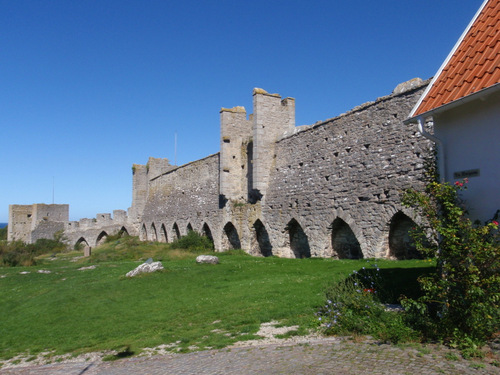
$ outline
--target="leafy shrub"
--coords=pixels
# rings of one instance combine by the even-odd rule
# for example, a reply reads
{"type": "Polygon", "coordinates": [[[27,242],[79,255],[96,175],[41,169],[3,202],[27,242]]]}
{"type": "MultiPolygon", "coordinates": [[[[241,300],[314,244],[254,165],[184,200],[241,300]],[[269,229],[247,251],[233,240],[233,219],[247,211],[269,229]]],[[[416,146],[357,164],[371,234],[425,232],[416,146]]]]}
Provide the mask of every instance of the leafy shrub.
{"type": "Polygon", "coordinates": [[[190,230],[187,235],[180,238],[171,243],[170,246],[173,249],[180,249],[201,250],[213,250],[214,246],[213,242],[207,237],[201,235],[194,231],[190,230]]]}
{"type": "Polygon", "coordinates": [[[119,240],[123,237],[129,237],[128,233],[126,231],[120,230],[120,231],[113,235],[108,235],[105,240],[105,243],[109,243],[114,242],[119,240]]]}
{"type": "Polygon", "coordinates": [[[63,237],[61,232],[57,232],[53,239],[39,239],[33,244],[27,244],[21,241],[14,241],[8,242],[4,241],[0,242],[0,264],[7,266],[31,266],[36,264],[36,257],[43,254],[52,253],[57,253],[66,250],[66,246],[62,241],[63,237]]]}
{"type": "Polygon", "coordinates": [[[418,337],[417,333],[406,325],[400,313],[386,310],[379,297],[381,283],[380,270],[375,263],[371,269],[362,268],[359,272],[355,271],[347,278],[329,288],[326,294],[327,298],[326,303],[317,314],[326,334],[352,335],[370,335],[384,341],[396,343],[414,340],[418,337]]]}
{"type": "Polygon", "coordinates": [[[187,235],[171,243],[140,241],[138,237],[119,234],[108,237],[104,244],[95,249],[92,253],[91,257],[86,259],[86,261],[93,262],[98,262],[124,260],[144,260],[151,258],[158,260],[191,259],[204,252],[213,250],[213,244],[209,238],[200,235],[194,231],[190,231],[187,235]]]}
{"type": "Polygon", "coordinates": [[[12,267],[21,265],[24,266],[29,266],[34,264],[34,258],[35,256],[33,246],[27,245],[21,241],[14,241],[9,243],[5,242],[0,243],[0,261],[2,265],[12,267]]]}
{"type": "Polygon", "coordinates": [[[407,321],[414,327],[422,331],[428,338],[448,340],[452,343],[470,343],[469,347],[483,343],[500,328],[500,246],[498,228],[498,222],[493,220],[485,224],[474,223],[467,217],[463,202],[459,196],[459,192],[464,189],[468,181],[464,180],[453,184],[430,181],[423,192],[408,190],[404,195],[403,204],[415,209],[427,222],[421,229],[416,228],[413,235],[418,250],[429,257],[437,258],[437,269],[433,275],[419,279],[424,295],[418,299],[406,298],[401,302],[407,311],[407,321]]]}
{"type": "Polygon", "coordinates": [[[0,241],[2,241],[7,240],[7,236],[8,226],[7,226],[3,228],[0,228],[0,241]]]}

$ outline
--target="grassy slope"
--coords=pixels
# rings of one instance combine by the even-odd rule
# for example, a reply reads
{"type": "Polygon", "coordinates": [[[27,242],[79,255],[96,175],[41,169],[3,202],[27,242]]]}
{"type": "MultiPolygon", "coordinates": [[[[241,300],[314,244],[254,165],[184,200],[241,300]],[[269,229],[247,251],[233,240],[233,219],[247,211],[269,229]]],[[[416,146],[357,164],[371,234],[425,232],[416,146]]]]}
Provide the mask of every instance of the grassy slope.
{"type": "MultiPolygon", "coordinates": [[[[239,253],[217,254],[222,262],[218,265],[196,265],[194,258],[164,261],[165,271],[129,279],[124,277],[125,273],[137,266],[141,262],[119,261],[98,263],[95,270],[77,271],[83,264],[57,261],[43,266],[27,268],[0,268],[0,289],[0,356],[5,358],[21,352],[35,353],[46,350],[53,350],[58,353],[121,348],[128,346],[133,350],[181,341],[179,346],[185,349],[192,344],[200,348],[223,347],[235,341],[252,338],[261,323],[277,319],[286,324],[298,324],[304,329],[316,325],[314,314],[317,307],[324,302],[324,292],[327,285],[366,265],[366,261],[342,261],[327,259],[299,259],[255,258],[239,253]],[[36,269],[51,269],[51,274],[37,274],[36,269]],[[26,275],[18,273],[25,270],[32,272],[26,275]]],[[[424,267],[429,264],[422,261],[378,261],[380,268],[409,267],[424,267]]]]}

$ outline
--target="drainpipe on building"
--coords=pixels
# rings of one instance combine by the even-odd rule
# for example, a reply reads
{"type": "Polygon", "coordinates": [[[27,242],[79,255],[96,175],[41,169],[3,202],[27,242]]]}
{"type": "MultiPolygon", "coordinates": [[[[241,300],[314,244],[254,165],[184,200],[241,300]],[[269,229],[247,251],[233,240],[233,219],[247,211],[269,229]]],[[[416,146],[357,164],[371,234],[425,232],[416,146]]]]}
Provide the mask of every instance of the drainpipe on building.
{"type": "Polygon", "coordinates": [[[443,142],[438,138],[428,133],[424,129],[424,121],[422,117],[418,117],[418,130],[421,135],[435,143],[437,148],[438,170],[441,182],[445,182],[446,170],[446,166],[444,156],[444,149],[443,142]]]}

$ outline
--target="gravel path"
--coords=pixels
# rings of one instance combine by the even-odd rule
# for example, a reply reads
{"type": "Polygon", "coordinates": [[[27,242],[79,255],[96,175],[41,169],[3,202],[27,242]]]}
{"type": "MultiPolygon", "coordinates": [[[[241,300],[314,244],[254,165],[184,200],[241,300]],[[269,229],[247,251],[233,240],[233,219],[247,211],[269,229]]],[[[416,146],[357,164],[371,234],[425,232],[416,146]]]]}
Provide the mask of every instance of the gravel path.
{"type": "Polygon", "coordinates": [[[69,363],[62,363],[37,366],[0,369],[0,374],[72,375],[121,374],[302,374],[406,374],[416,375],[439,374],[500,374],[500,363],[491,358],[477,361],[468,361],[461,359],[457,352],[437,345],[417,346],[397,346],[382,344],[371,341],[357,342],[336,338],[304,338],[260,345],[240,346],[225,349],[200,351],[184,354],[171,354],[148,357],[133,357],[110,362],[103,362],[99,359],[69,363]]]}

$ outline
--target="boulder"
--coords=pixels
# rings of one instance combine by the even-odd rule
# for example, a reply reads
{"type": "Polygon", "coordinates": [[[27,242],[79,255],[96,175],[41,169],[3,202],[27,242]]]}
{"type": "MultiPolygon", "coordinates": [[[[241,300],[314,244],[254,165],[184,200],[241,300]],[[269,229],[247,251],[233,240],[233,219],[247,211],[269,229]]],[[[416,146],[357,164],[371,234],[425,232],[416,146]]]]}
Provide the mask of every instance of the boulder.
{"type": "Polygon", "coordinates": [[[126,277],[132,277],[142,273],[150,273],[155,272],[155,271],[164,269],[162,263],[158,261],[158,262],[143,263],[131,271],[126,274],[126,277]]]}
{"type": "Polygon", "coordinates": [[[213,264],[218,264],[219,262],[219,260],[217,256],[205,255],[201,255],[196,258],[196,262],[200,264],[204,263],[213,264]]]}
{"type": "Polygon", "coordinates": [[[408,81],[404,82],[403,82],[397,85],[392,94],[400,94],[407,91],[412,90],[422,85],[424,81],[420,78],[414,78],[408,81]]]}

